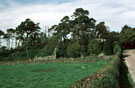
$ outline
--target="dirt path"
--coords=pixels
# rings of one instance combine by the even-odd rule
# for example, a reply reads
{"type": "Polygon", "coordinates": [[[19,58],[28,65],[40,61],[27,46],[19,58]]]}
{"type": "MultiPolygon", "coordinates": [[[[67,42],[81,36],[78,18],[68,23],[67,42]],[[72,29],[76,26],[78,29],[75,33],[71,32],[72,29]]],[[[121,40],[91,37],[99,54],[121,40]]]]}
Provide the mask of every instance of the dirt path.
{"type": "Polygon", "coordinates": [[[125,61],[127,66],[132,79],[134,84],[135,84],[135,50],[125,50],[123,53],[125,61]]]}

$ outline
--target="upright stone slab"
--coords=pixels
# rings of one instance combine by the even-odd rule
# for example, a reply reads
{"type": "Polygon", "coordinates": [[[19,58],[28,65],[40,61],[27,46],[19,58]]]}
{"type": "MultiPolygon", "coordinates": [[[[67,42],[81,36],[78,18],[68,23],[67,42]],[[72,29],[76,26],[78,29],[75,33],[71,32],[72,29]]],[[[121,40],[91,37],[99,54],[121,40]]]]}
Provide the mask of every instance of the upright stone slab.
{"type": "Polygon", "coordinates": [[[54,59],[58,58],[57,57],[57,53],[58,49],[56,47],[54,50],[54,59]]]}
{"type": "Polygon", "coordinates": [[[82,53],[81,57],[83,63],[84,60],[84,55],[82,53]]]}

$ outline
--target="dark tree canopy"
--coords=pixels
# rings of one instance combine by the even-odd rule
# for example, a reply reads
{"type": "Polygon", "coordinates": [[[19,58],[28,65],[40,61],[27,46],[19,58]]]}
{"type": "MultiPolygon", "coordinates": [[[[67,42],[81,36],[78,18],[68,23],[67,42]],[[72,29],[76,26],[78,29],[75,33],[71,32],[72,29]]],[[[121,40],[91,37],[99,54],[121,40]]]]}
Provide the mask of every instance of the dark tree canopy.
{"type": "Polygon", "coordinates": [[[0,31],[0,44],[1,50],[0,54],[4,53],[3,54],[8,56],[8,57],[12,56],[10,57],[16,56],[16,58],[23,56],[22,59],[25,58],[32,58],[36,56],[42,57],[50,55],[52,55],[55,48],[59,49],[58,50],[57,55],[59,57],[76,57],[80,56],[84,54],[87,56],[92,55],[97,55],[103,52],[109,55],[110,55],[115,51],[119,50],[119,49],[118,45],[115,46],[115,50],[113,50],[113,42],[117,42],[125,48],[135,48],[135,28],[129,27],[131,26],[126,25],[122,28],[121,32],[109,31],[109,29],[106,25],[105,22],[101,22],[97,23],[96,19],[95,19],[91,17],[90,18],[89,11],[82,8],[77,8],[73,13],[71,16],[65,16],[61,19],[59,23],[52,26],[44,31],[39,27],[39,23],[36,23],[30,19],[27,19],[19,24],[15,29],[11,28],[7,29],[6,33],[1,30],[0,31]],[[6,47],[4,49],[1,45],[1,41],[3,41],[4,39],[6,43],[6,47]],[[4,50],[7,52],[6,53],[2,51],[4,50]],[[127,47],[127,46],[131,46],[132,47],[127,47]]]}
{"type": "Polygon", "coordinates": [[[122,27],[122,29],[120,33],[120,40],[122,44],[125,48],[135,48],[135,28],[129,27],[128,25],[124,25],[126,26],[122,27]]]}

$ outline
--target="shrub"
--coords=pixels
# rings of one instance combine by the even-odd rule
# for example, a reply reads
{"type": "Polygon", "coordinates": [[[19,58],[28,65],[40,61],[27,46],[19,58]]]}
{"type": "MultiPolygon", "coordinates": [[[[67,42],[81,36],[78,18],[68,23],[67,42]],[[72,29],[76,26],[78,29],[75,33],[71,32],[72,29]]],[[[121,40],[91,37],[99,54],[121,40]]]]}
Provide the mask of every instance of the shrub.
{"type": "Polygon", "coordinates": [[[113,41],[111,39],[107,39],[104,43],[103,50],[105,54],[106,55],[112,55],[113,53],[113,41]]]}
{"type": "Polygon", "coordinates": [[[107,74],[109,75],[104,75],[100,78],[96,80],[93,84],[92,88],[116,88],[116,84],[118,84],[118,83],[114,76],[112,75],[107,74]]]}
{"type": "Polygon", "coordinates": [[[57,40],[58,39],[53,38],[49,40],[48,41],[44,47],[39,51],[39,54],[38,52],[36,56],[42,57],[52,55],[54,51],[55,48],[58,47],[59,43],[57,40]]]}
{"type": "Polygon", "coordinates": [[[114,42],[113,46],[114,44],[114,54],[120,54],[122,50],[121,51],[121,47],[120,43],[116,41],[117,42],[114,42]]]}
{"type": "Polygon", "coordinates": [[[85,47],[84,46],[77,43],[72,43],[74,44],[70,44],[67,49],[66,52],[67,50],[67,55],[70,57],[74,57],[74,58],[82,56],[80,55],[83,54],[84,50],[85,52],[85,47]]]}
{"type": "Polygon", "coordinates": [[[92,82],[92,88],[119,88],[119,76],[120,76],[119,72],[120,58],[118,57],[116,58],[115,56],[106,67],[105,70],[101,73],[101,77],[100,77],[96,79],[92,82]]]}
{"type": "Polygon", "coordinates": [[[10,56],[5,58],[5,59],[10,60],[16,61],[17,60],[26,60],[30,58],[33,59],[35,56],[40,50],[41,49],[36,49],[34,50],[30,50],[27,52],[15,52],[9,55],[10,56]]]}
{"type": "Polygon", "coordinates": [[[62,43],[58,46],[58,50],[57,55],[59,57],[67,57],[67,55],[66,50],[69,44],[70,43],[66,43],[62,44],[62,43]]]}
{"type": "Polygon", "coordinates": [[[47,45],[37,53],[36,56],[41,57],[48,56],[53,54],[54,48],[53,47],[49,47],[49,45],[47,45]]]}
{"type": "Polygon", "coordinates": [[[88,46],[88,50],[91,55],[93,54],[96,55],[100,53],[102,46],[100,41],[96,40],[92,39],[94,40],[91,40],[88,46]]]}
{"type": "Polygon", "coordinates": [[[13,60],[7,57],[10,55],[10,54],[15,52],[15,50],[13,49],[9,50],[4,46],[0,48],[0,61],[8,61],[13,60]]]}
{"type": "Polygon", "coordinates": [[[77,84],[73,85],[74,86],[70,88],[120,88],[119,82],[119,78],[120,76],[119,72],[120,58],[118,56],[114,56],[111,60],[111,57],[109,61],[107,64],[107,65],[97,72],[96,72],[92,75],[86,77],[78,81],[77,84]]]}
{"type": "Polygon", "coordinates": [[[31,58],[31,59],[35,57],[38,52],[39,54],[40,50],[41,49],[34,49],[36,50],[31,50],[27,52],[27,56],[25,57],[30,58],[31,58]]]}
{"type": "Polygon", "coordinates": [[[9,55],[9,56],[13,61],[20,60],[25,60],[27,57],[27,53],[23,52],[16,52],[9,55]]]}

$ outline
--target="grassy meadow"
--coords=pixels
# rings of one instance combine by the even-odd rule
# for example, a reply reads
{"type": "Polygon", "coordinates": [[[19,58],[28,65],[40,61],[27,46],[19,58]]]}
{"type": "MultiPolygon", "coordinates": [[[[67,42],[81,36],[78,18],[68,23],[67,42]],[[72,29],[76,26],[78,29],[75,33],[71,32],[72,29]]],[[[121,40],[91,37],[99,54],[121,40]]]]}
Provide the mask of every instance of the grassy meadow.
{"type": "Polygon", "coordinates": [[[90,75],[104,67],[107,63],[108,61],[106,60],[104,60],[99,62],[83,63],[74,64],[69,63],[67,64],[61,63],[57,63],[39,64],[30,64],[20,65],[16,65],[0,66],[0,88],[68,88],[70,87],[78,81],[83,78],[89,75],[90,75]]]}

